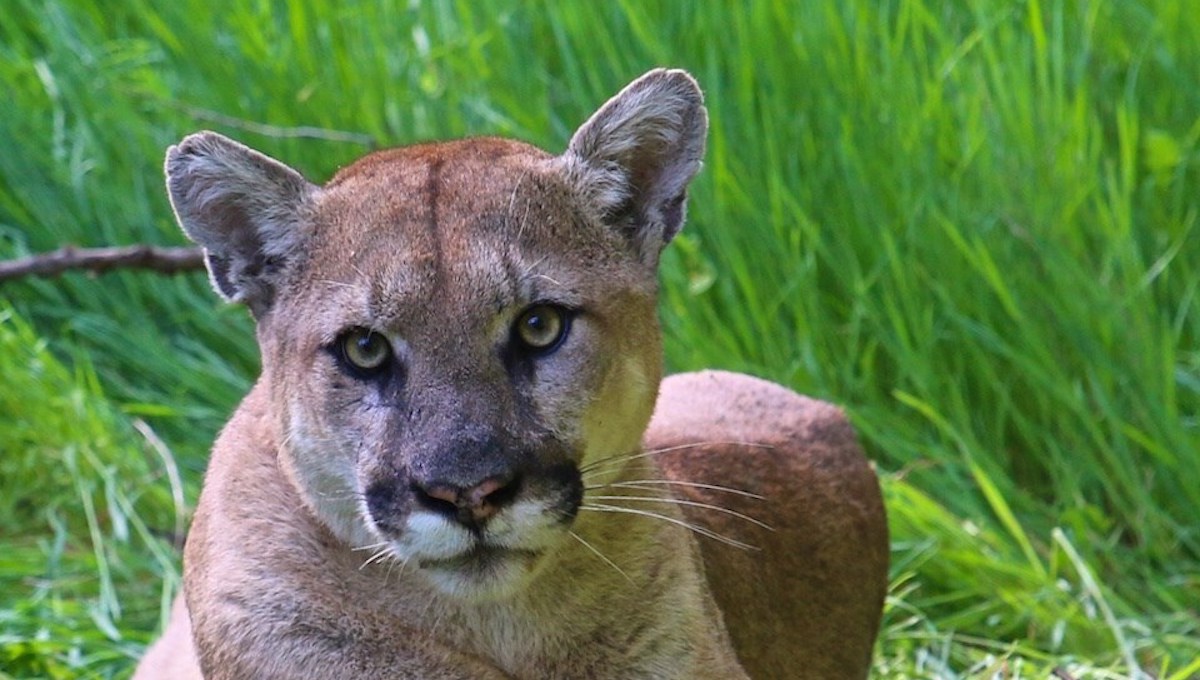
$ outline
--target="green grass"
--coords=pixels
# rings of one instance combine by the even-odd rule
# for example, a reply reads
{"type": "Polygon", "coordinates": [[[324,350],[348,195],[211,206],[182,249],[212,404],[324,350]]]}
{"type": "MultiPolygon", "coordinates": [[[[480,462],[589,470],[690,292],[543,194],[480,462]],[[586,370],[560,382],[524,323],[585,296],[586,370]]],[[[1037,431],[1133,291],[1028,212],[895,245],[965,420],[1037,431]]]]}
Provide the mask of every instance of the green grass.
{"type": "Polygon", "coordinates": [[[177,557],[170,542],[182,532],[183,489],[173,458],[144,421],[132,421],[113,408],[82,357],[70,371],[47,348],[45,342],[7,306],[0,306],[0,372],[4,385],[0,399],[5,424],[0,433],[0,570],[0,676],[74,678],[85,668],[102,676],[119,672],[137,658],[177,581],[177,557]]]}
{"type": "MultiPolygon", "coordinates": [[[[164,147],[195,128],[217,128],[322,179],[372,146],[475,134],[504,134],[560,150],[576,125],[621,85],[655,64],[688,67],[706,89],[713,126],[706,165],[694,188],[688,226],[664,259],[662,310],[670,368],[724,367],[752,372],[845,405],[883,474],[893,536],[893,585],[876,667],[879,678],[968,677],[1045,678],[1056,667],[1078,678],[1200,677],[1200,352],[1200,18],[1190,0],[881,0],[763,1],[728,9],[716,3],[401,3],[7,0],[0,32],[0,258],[73,244],[181,243],[160,186],[164,147]],[[349,140],[256,133],[252,123],[352,132],[349,140]]],[[[0,677],[121,676],[149,638],[176,579],[177,492],[167,472],[177,459],[185,497],[193,500],[209,442],[257,371],[250,325],[243,311],[219,306],[201,275],[167,278],[127,271],[95,279],[80,275],[0,286],[0,381],[0,677]]]]}

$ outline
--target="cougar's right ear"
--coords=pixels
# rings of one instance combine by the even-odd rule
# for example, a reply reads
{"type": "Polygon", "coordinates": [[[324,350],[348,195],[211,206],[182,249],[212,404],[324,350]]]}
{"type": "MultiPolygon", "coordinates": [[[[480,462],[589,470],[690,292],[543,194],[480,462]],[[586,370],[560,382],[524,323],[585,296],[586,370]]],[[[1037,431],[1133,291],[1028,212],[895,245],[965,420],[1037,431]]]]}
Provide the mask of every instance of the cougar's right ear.
{"type": "Polygon", "coordinates": [[[684,223],[687,186],[700,168],[708,125],[702,92],[694,79],[683,70],[654,69],[633,82],[606,103],[574,133],[566,152],[556,160],[568,181],[603,220],[624,233],[639,256],[648,264],[656,264],[663,247],[675,236],[684,223]]]}
{"type": "Polygon", "coordinates": [[[296,258],[306,237],[303,218],[318,189],[290,167],[214,132],[201,132],[188,136],[167,150],[165,168],[168,194],[178,222],[188,237],[204,249],[206,263],[214,288],[226,300],[246,303],[257,318],[270,309],[282,277],[296,258]]]}

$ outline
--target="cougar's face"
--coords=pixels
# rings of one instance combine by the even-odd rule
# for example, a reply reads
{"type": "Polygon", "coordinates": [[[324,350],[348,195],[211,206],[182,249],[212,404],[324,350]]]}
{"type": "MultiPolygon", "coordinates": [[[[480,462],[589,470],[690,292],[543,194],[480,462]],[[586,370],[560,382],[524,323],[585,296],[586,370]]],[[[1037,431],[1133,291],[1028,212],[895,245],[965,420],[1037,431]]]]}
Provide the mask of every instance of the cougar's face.
{"type": "Polygon", "coordinates": [[[584,212],[539,151],[519,144],[488,139],[378,153],[340,173],[320,194],[310,215],[314,236],[295,279],[260,326],[265,371],[286,436],[282,465],[314,511],[339,537],[357,547],[378,546],[449,593],[473,599],[502,597],[520,588],[568,536],[583,494],[582,464],[635,450],[649,418],[661,370],[655,317],[653,272],[639,262],[621,236],[584,212]]]}

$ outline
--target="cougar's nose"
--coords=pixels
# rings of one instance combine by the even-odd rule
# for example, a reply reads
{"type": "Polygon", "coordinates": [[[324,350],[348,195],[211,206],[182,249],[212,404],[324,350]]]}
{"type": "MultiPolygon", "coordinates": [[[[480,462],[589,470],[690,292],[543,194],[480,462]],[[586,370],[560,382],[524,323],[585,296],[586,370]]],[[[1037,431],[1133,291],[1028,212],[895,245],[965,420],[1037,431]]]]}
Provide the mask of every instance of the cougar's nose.
{"type": "Polygon", "coordinates": [[[419,503],[428,509],[453,518],[465,525],[471,527],[481,525],[514,500],[519,490],[520,480],[517,475],[492,476],[472,486],[466,487],[441,483],[413,483],[412,491],[419,503]]]}

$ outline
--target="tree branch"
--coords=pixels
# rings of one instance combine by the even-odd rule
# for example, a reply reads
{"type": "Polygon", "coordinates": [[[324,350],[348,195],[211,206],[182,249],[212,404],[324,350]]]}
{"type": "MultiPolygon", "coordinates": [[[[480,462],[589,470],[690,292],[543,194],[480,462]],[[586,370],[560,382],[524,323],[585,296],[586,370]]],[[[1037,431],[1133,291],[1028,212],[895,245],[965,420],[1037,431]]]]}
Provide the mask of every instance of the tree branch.
{"type": "Polygon", "coordinates": [[[27,276],[53,277],[69,271],[82,270],[97,274],[120,268],[135,268],[146,269],[165,274],[202,270],[204,266],[202,249],[195,247],[159,247],[143,245],[94,248],[79,248],[67,246],[51,252],[8,261],[0,261],[0,282],[27,276]]]}

